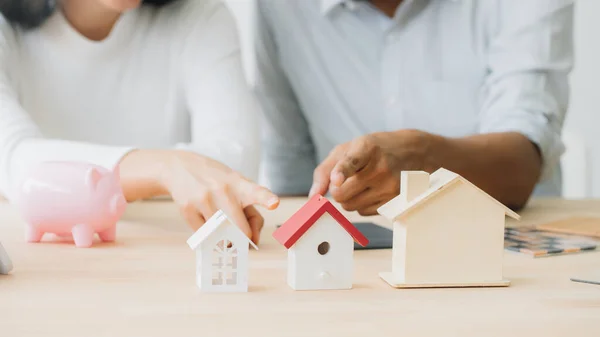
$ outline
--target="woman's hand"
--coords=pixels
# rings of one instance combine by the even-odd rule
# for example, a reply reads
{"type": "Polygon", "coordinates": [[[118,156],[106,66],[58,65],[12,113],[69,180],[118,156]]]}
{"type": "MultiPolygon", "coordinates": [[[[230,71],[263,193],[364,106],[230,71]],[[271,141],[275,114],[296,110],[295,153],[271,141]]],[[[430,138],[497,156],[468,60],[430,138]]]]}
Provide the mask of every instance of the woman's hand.
{"type": "Polygon", "coordinates": [[[267,189],[252,182],[228,167],[214,160],[191,152],[171,150],[140,150],[129,153],[122,161],[120,165],[122,186],[127,199],[133,200],[168,194],[175,200],[188,224],[195,230],[199,228],[219,209],[224,211],[246,234],[253,242],[258,243],[260,234],[264,221],[260,214],[252,205],[260,205],[267,209],[275,209],[279,203],[279,198],[267,189]]]}

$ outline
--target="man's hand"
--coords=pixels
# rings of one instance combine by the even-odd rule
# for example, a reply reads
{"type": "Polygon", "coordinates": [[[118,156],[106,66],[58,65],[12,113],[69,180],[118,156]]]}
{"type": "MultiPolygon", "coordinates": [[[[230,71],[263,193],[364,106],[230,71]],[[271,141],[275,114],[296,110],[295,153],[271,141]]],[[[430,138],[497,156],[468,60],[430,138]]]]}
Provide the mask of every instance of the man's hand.
{"type": "Polygon", "coordinates": [[[334,199],[347,211],[357,211],[362,215],[374,215],[379,207],[399,194],[400,180],[400,170],[423,170],[428,166],[427,159],[429,134],[414,130],[399,130],[401,131],[376,133],[360,137],[350,142],[337,146],[323,162],[317,168],[314,173],[314,181],[309,195],[324,194],[329,190],[334,199]]]}
{"type": "Polygon", "coordinates": [[[474,135],[461,138],[449,138],[413,130],[402,130],[393,132],[374,133],[336,147],[314,173],[314,181],[310,194],[324,194],[329,190],[334,199],[350,212],[356,210],[362,215],[375,215],[377,208],[399,194],[400,172],[407,170],[419,170],[431,173],[441,167],[448,169],[461,175],[504,204],[513,209],[521,209],[526,203],[541,175],[542,159],[538,147],[522,134],[515,132],[494,133],[474,135]]]}

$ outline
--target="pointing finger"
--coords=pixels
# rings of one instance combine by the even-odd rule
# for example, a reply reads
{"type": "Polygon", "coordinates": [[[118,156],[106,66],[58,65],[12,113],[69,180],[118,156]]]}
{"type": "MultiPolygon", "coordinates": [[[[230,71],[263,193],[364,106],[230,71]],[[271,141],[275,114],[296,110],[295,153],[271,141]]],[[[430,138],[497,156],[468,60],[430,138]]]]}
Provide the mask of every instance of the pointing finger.
{"type": "Polygon", "coordinates": [[[240,189],[239,191],[241,203],[243,208],[254,205],[259,205],[265,208],[265,209],[272,210],[277,208],[280,202],[279,197],[268,189],[255,183],[249,181],[245,181],[238,185],[240,189]]]}
{"type": "Polygon", "coordinates": [[[345,180],[353,176],[367,166],[371,160],[375,152],[375,146],[363,139],[353,142],[349,149],[340,161],[335,166],[331,174],[332,183],[336,186],[341,186],[345,180]]]}

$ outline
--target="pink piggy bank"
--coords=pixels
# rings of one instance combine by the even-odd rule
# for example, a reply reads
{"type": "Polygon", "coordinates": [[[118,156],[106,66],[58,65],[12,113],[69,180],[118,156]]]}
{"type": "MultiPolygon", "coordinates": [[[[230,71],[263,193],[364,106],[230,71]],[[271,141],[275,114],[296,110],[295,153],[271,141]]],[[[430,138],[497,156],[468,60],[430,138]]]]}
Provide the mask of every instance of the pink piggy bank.
{"type": "Polygon", "coordinates": [[[113,242],[116,237],[116,224],[126,209],[126,202],[120,184],[118,170],[111,171],[99,166],[85,163],[63,162],[47,162],[38,166],[27,175],[16,195],[16,203],[24,219],[27,223],[26,238],[27,242],[39,242],[45,233],[53,233],[62,237],[72,236],[77,247],[91,247],[96,232],[103,242],[113,242]]]}

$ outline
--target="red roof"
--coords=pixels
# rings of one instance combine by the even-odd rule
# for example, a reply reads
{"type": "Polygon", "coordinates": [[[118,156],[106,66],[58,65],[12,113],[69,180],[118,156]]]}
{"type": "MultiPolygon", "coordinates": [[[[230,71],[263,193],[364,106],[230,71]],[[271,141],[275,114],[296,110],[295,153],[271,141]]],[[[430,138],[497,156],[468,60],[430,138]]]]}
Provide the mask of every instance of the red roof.
{"type": "Polygon", "coordinates": [[[291,248],[326,211],[329,214],[353,237],[354,241],[362,246],[366,246],[369,241],[359,230],[324,197],[320,195],[315,195],[289,219],[279,228],[275,231],[273,235],[276,240],[287,248],[291,248]]]}

